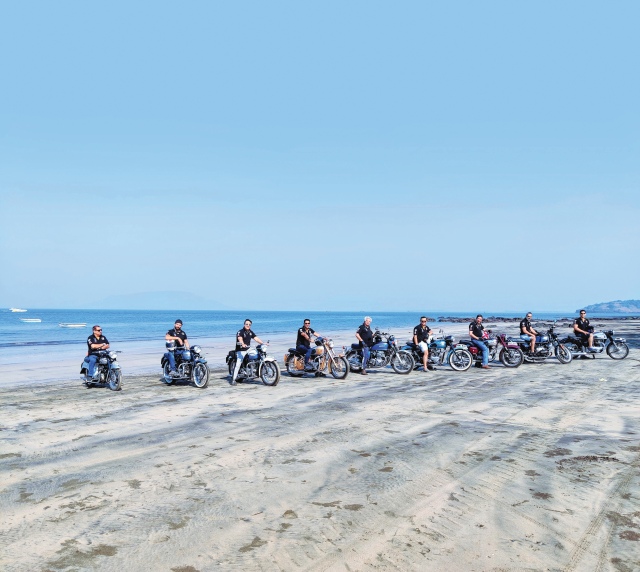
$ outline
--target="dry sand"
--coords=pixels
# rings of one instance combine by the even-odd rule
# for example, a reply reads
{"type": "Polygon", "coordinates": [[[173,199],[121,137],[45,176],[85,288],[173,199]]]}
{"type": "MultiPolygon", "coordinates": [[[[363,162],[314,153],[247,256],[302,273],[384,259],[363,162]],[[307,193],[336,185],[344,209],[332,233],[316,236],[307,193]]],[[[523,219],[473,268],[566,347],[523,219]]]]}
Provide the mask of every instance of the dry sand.
{"type": "MultiPolygon", "coordinates": [[[[202,572],[216,570],[384,570],[487,571],[544,570],[625,571],[640,570],[640,351],[636,349],[621,363],[605,357],[562,365],[555,360],[512,370],[501,367],[457,373],[448,369],[400,376],[390,370],[374,371],[367,377],[352,374],[345,380],[284,377],[275,389],[252,383],[230,388],[225,372],[213,371],[209,387],[202,391],[187,385],[167,386],[156,376],[125,377],[123,392],[82,388],[80,380],[14,385],[2,389],[1,518],[0,563],[3,571],[85,570],[202,572]]],[[[613,327],[637,331],[636,322],[613,327]]]]}

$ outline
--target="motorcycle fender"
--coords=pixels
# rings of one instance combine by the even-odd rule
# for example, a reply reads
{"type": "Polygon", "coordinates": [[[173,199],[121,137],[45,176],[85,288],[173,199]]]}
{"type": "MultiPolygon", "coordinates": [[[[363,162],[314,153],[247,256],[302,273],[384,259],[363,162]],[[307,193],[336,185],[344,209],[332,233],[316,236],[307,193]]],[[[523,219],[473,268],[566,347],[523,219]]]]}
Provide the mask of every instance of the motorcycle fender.
{"type": "Polygon", "coordinates": [[[271,356],[264,358],[264,361],[267,362],[277,362],[277,360],[273,357],[269,357],[271,356]]]}
{"type": "Polygon", "coordinates": [[[203,358],[199,358],[195,360],[195,363],[200,363],[207,364],[207,360],[203,358]]]}
{"type": "Polygon", "coordinates": [[[111,369],[117,370],[115,369],[121,369],[120,365],[116,362],[115,362],[111,364],[111,369]]]}

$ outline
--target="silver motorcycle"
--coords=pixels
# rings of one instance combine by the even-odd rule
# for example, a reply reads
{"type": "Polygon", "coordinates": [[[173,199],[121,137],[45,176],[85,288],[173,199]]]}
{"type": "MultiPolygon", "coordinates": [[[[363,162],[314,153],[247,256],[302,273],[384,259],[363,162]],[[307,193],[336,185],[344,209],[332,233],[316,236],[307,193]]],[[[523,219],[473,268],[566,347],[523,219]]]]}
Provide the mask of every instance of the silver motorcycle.
{"type": "MultiPolygon", "coordinates": [[[[247,351],[239,370],[236,381],[240,382],[246,380],[260,378],[264,385],[271,386],[277,385],[280,379],[281,372],[276,359],[267,354],[267,344],[260,344],[256,348],[252,348],[247,351]]],[[[227,354],[226,361],[228,365],[229,374],[233,375],[237,360],[236,351],[232,350],[227,354]]]]}
{"type": "Polygon", "coordinates": [[[106,384],[112,391],[121,391],[122,379],[121,367],[117,361],[117,355],[120,351],[106,350],[99,350],[96,355],[98,356],[93,377],[88,376],[88,370],[89,364],[87,355],[81,365],[80,375],[86,387],[89,388],[96,385],[106,384]]]}

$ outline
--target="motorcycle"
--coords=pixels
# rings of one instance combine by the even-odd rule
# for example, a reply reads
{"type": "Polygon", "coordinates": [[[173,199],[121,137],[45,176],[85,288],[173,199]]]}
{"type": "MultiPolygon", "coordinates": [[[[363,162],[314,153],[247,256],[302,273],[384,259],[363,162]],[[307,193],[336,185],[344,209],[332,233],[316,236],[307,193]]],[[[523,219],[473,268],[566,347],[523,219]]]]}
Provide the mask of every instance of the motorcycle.
{"type": "Polygon", "coordinates": [[[195,345],[188,349],[184,349],[181,351],[176,351],[175,342],[170,341],[166,343],[167,350],[174,353],[175,364],[178,375],[173,377],[170,373],[170,363],[168,358],[164,354],[161,360],[161,366],[163,370],[163,380],[167,385],[171,385],[176,381],[191,381],[194,386],[201,389],[207,387],[210,373],[208,365],[200,346],[195,345]]]}
{"type": "MultiPolygon", "coordinates": [[[[453,369],[457,371],[466,371],[471,367],[472,361],[472,355],[464,344],[458,343],[452,335],[444,336],[441,329],[438,337],[431,338],[429,342],[429,354],[428,363],[434,366],[448,364],[453,369]]],[[[410,351],[415,362],[414,369],[418,369],[423,364],[423,353],[419,346],[414,344],[412,340],[408,340],[402,350],[410,351]]]]}
{"type": "MultiPolygon", "coordinates": [[[[255,348],[251,348],[246,352],[238,373],[237,380],[238,381],[260,378],[264,385],[271,386],[277,385],[280,379],[280,369],[275,358],[267,355],[267,344],[260,344],[255,348]]],[[[232,350],[227,354],[226,361],[228,365],[229,374],[233,375],[237,360],[236,355],[236,351],[232,350]]]]}
{"type": "Polygon", "coordinates": [[[95,373],[93,377],[88,376],[88,370],[89,364],[87,355],[81,365],[80,375],[86,387],[89,388],[95,385],[106,383],[111,390],[116,391],[121,390],[122,380],[121,368],[117,361],[117,355],[120,351],[106,350],[99,350],[96,354],[98,357],[95,367],[95,373]]]}
{"type": "Polygon", "coordinates": [[[540,363],[555,355],[559,362],[563,364],[567,364],[571,362],[573,357],[571,352],[564,343],[560,341],[558,336],[555,332],[555,321],[549,328],[545,334],[536,336],[536,345],[533,355],[530,350],[530,342],[526,341],[521,338],[509,338],[510,341],[516,343],[521,349],[523,353],[525,361],[529,363],[540,363]]]}
{"type": "MultiPolygon", "coordinates": [[[[390,365],[396,373],[403,374],[409,374],[414,368],[415,362],[413,357],[409,351],[403,349],[399,349],[396,340],[394,336],[376,329],[374,333],[373,340],[374,344],[370,348],[370,356],[366,368],[381,368],[390,365]]],[[[363,357],[362,350],[359,343],[353,343],[350,348],[343,346],[350,370],[358,372],[363,369],[362,364],[363,357]]]]}
{"type": "Polygon", "coordinates": [[[621,360],[626,358],[629,352],[629,348],[624,338],[614,337],[614,330],[601,331],[593,334],[593,346],[590,350],[584,342],[575,336],[571,335],[563,339],[562,342],[569,350],[574,358],[578,357],[587,356],[595,358],[595,354],[605,351],[610,358],[617,360],[621,360]]]}
{"type": "MultiPolygon", "coordinates": [[[[523,362],[525,358],[523,352],[517,343],[513,341],[504,334],[493,335],[491,330],[486,330],[487,337],[483,339],[489,350],[489,354],[488,358],[490,362],[494,362],[498,360],[506,367],[519,367],[523,362]]],[[[480,367],[482,360],[482,353],[478,347],[474,345],[471,340],[462,340],[461,343],[465,345],[472,356],[473,361],[477,367],[480,367]]]]}
{"type": "Polygon", "coordinates": [[[308,368],[305,369],[304,361],[306,352],[300,351],[295,348],[290,348],[284,357],[284,362],[288,373],[293,377],[301,377],[305,372],[314,373],[316,377],[325,376],[327,369],[335,379],[345,379],[349,372],[349,363],[343,355],[336,355],[333,349],[334,345],[333,340],[326,338],[318,337],[315,342],[317,347],[313,349],[311,356],[308,363],[308,368]]]}

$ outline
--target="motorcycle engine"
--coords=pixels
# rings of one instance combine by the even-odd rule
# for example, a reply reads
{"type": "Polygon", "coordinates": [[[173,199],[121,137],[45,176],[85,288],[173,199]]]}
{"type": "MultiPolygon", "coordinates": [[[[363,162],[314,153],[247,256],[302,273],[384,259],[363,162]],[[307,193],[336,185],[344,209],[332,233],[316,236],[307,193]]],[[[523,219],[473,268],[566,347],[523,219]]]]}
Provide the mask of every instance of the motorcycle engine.
{"type": "Polygon", "coordinates": [[[182,377],[188,377],[190,373],[190,365],[187,363],[182,363],[177,366],[177,370],[181,378],[182,377]]]}
{"type": "Polygon", "coordinates": [[[385,356],[384,352],[372,352],[371,355],[369,362],[369,365],[375,367],[380,367],[384,365],[385,361],[385,356]]]}

